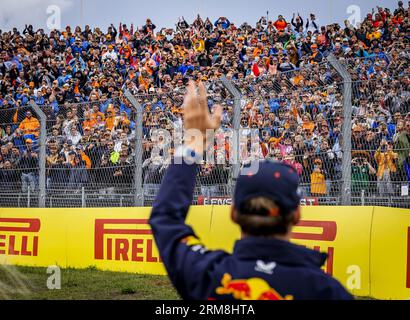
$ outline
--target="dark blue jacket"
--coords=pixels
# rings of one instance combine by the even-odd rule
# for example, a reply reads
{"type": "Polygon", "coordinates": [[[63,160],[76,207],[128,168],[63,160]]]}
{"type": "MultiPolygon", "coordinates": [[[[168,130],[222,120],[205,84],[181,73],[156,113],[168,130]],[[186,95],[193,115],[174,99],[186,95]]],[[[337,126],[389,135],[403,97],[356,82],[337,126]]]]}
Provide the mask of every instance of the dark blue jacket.
{"type": "Polygon", "coordinates": [[[339,282],[323,272],[320,268],[327,258],[326,254],[305,248],[285,241],[258,237],[248,237],[236,242],[233,255],[221,250],[211,251],[202,245],[191,227],[185,224],[185,219],[193,198],[193,194],[197,170],[196,165],[183,164],[170,164],[154,204],[149,222],[151,226],[161,257],[171,280],[181,297],[187,299],[267,299],[271,300],[284,299],[352,299],[351,295],[345,290],[339,282]]]}

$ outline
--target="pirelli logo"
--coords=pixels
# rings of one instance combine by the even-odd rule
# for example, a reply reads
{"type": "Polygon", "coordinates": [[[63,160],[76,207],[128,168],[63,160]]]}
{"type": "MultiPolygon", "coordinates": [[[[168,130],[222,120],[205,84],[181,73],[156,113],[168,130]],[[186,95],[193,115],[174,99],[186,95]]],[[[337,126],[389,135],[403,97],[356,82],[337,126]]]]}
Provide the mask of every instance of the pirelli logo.
{"type": "Polygon", "coordinates": [[[147,219],[95,219],[95,226],[94,258],[101,260],[105,259],[108,260],[126,261],[143,262],[161,262],[159,255],[154,252],[154,242],[151,230],[147,219]]]}
{"type": "MultiPolygon", "coordinates": [[[[298,230],[303,229],[304,232],[292,232],[291,237],[298,240],[308,240],[328,242],[332,242],[336,239],[337,231],[337,225],[335,221],[317,221],[311,220],[307,221],[301,220],[297,225],[294,230],[298,230]]],[[[322,247],[317,245],[312,247],[315,250],[320,251],[324,251],[328,254],[328,256],[325,267],[325,272],[333,276],[334,250],[334,246],[324,245],[326,246],[326,250],[322,247]]]]}
{"type": "Polygon", "coordinates": [[[41,224],[40,219],[24,218],[0,218],[0,255],[21,256],[38,256],[38,234],[41,224]]]}

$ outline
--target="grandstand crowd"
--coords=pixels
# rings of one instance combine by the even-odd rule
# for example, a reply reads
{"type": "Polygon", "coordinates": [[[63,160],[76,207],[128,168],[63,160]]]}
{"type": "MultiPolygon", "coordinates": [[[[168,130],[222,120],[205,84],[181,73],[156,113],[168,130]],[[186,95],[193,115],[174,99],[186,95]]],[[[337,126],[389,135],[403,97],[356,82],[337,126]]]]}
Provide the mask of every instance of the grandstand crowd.
{"type": "MultiPolygon", "coordinates": [[[[128,89],[143,107],[143,157],[144,191],[154,195],[173,152],[173,145],[159,157],[150,157],[153,146],[152,129],[159,128],[173,130],[181,125],[183,92],[188,79],[205,82],[210,93],[209,108],[221,103],[224,108],[222,131],[231,129],[235,102],[221,80],[222,75],[241,92],[241,129],[258,130],[260,147],[250,157],[267,158],[288,162],[298,170],[308,196],[323,197],[339,194],[342,169],[343,80],[325,59],[331,53],[348,69],[353,82],[352,189],[354,194],[378,195],[399,194],[402,185],[410,184],[410,81],[409,77],[410,39],[410,9],[400,1],[395,9],[376,7],[357,27],[348,23],[323,25],[313,13],[306,16],[295,13],[292,17],[262,18],[254,25],[237,25],[225,16],[213,21],[199,17],[190,23],[180,18],[174,28],[158,28],[149,18],[142,27],[120,23],[118,27],[112,25],[106,30],[68,26],[63,30],[35,30],[31,24],[22,30],[0,31],[0,181],[3,191],[24,191],[38,189],[39,145],[40,122],[29,103],[36,103],[47,116],[47,189],[56,192],[78,190],[84,187],[108,194],[131,192],[134,181],[135,130],[136,126],[135,109],[123,93],[128,89]]],[[[229,163],[225,165],[202,164],[198,177],[201,194],[211,196],[225,195],[230,173],[229,163]]],[[[229,141],[222,150],[215,148],[215,154],[229,153],[229,141]]]]}

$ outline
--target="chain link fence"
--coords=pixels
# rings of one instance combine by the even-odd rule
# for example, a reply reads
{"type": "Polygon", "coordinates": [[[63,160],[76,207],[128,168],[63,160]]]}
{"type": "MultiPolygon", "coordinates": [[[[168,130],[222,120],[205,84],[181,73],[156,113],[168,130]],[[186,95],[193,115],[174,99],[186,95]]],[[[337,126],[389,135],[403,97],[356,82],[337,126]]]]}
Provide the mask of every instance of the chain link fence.
{"type": "MultiPolygon", "coordinates": [[[[159,188],[162,178],[170,162],[176,147],[182,143],[182,107],[184,95],[184,90],[178,90],[158,95],[135,95],[133,100],[136,105],[136,109],[140,108],[142,112],[142,158],[141,162],[142,172],[142,185],[144,205],[151,205],[159,188]]],[[[230,164],[213,164],[205,162],[198,167],[198,178],[195,191],[195,204],[199,196],[219,197],[231,195],[230,177],[230,164]]],[[[216,82],[208,85],[209,98],[208,102],[211,109],[214,104],[221,104],[227,108],[229,104],[232,110],[233,100],[221,81],[216,82]]],[[[225,119],[223,125],[223,130],[227,128],[231,128],[231,120],[225,119]]]]}
{"type": "Polygon", "coordinates": [[[409,167],[410,159],[409,131],[410,127],[409,107],[410,103],[409,78],[408,74],[380,79],[372,79],[353,82],[353,106],[352,151],[352,194],[356,204],[370,204],[396,206],[408,206],[410,201],[408,194],[410,175],[409,167]]]}
{"type": "MultiPolygon", "coordinates": [[[[198,168],[194,203],[229,203],[239,168],[252,159],[272,159],[286,162],[295,167],[300,176],[305,197],[303,201],[308,204],[333,205],[377,205],[397,207],[410,207],[408,191],[410,176],[410,158],[409,75],[408,58],[394,59],[394,51],[390,56],[350,59],[330,57],[322,63],[304,66],[300,69],[280,72],[273,68],[265,77],[249,77],[233,80],[228,76],[216,81],[207,82],[209,109],[220,103],[224,110],[221,129],[215,134],[215,143],[209,154],[210,161],[204,161],[198,168]]],[[[139,94],[131,88],[125,88],[123,96],[111,96],[109,92],[100,95],[91,93],[90,101],[38,106],[31,102],[19,108],[10,108],[5,105],[0,111],[0,119],[2,130],[0,154],[2,160],[0,205],[4,207],[55,207],[150,206],[153,201],[174,151],[182,141],[182,107],[184,91],[182,87],[163,89],[160,94],[139,94]]]]}
{"type": "Polygon", "coordinates": [[[396,207],[410,207],[410,201],[408,192],[410,177],[409,165],[410,139],[409,134],[410,124],[409,120],[410,104],[410,74],[408,53],[398,48],[392,48],[391,52],[376,54],[366,57],[351,59],[341,59],[340,61],[349,72],[352,78],[352,184],[351,188],[352,196],[352,203],[358,205],[380,205],[396,207]]]}
{"type": "Polygon", "coordinates": [[[306,198],[315,199],[315,203],[326,204],[340,204],[342,192],[343,155],[341,143],[341,138],[343,119],[343,79],[332,65],[328,61],[301,69],[277,73],[250,81],[246,79],[233,82],[241,94],[241,118],[240,126],[243,133],[254,130],[258,133],[259,147],[255,156],[260,159],[269,159],[286,162],[294,167],[300,175],[302,188],[306,198]]]}
{"type": "Polygon", "coordinates": [[[46,166],[47,184],[47,206],[129,206],[133,204],[132,197],[135,166],[134,158],[135,152],[135,111],[129,101],[123,97],[112,97],[84,103],[69,103],[53,106],[56,110],[53,117],[47,117],[47,136],[46,140],[47,150],[46,166]]]}
{"type": "Polygon", "coordinates": [[[0,111],[1,133],[0,161],[1,165],[0,174],[0,182],[1,186],[0,197],[0,205],[4,207],[24,206],[39,206],[40,177],[41,155],[40,153],[41,145],[40,133],[41,135],[40,117],[36,109],[29,105],[15,107],[11,107],[6,99],[3,107],[0,111]]]}

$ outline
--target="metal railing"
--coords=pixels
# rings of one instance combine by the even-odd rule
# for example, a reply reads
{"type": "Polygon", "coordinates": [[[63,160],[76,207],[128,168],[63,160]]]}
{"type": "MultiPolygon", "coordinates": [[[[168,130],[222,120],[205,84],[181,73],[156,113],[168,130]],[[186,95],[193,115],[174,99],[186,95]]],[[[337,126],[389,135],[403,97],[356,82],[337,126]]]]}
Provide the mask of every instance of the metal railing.
{"type": "MultiPolygon", "coordinates": [[[[305,196],[320,205],[376,205],[398,207],[410,207],[410,199],[408,191],[410,178],[409,115],[410,80],[403,62],[381,65],[380,77],[369,75],[368,59],[346,61],[329,55],[324,62],[297,70],[239,80],[225,78],[207,83],[210,109],[217,103],[224,107],[221,136],[230,132],[231,137],[213,150],[215,157],[231,157],[230,161],[221,164],[205,163],[199,167],[194,203],[202,203],[204,198],[229,199],[239,171],[246,159],[239,157],[244,153],[253,158],[266,158],[289,162],[299,171],[305,196]],[[256,150],[251,149],[248,134],[257,129],[258,145],[256,150]],[[367,78],[357,74],[359,69],[367,74],[367,78]],[[364,69],[358,68],[361,62],[366,65],[364,69]]],[[[48,106],[36,106],[33,102],[21,108],[5,108],[0,111],[0,121],[3,126],[0,177],[0,207],[71,207],[138,206],[151,206],[178,140],[157,133],[168,130],[174,138],[181,130],[181,110],[184,92],[180,90],[158,94],[139,95],[125,90],[124,96],[107,100],[57,106],[58,114],[48,106]],[[34,120],[27,120],[27,111],[32,111],[34,120]]]]}

